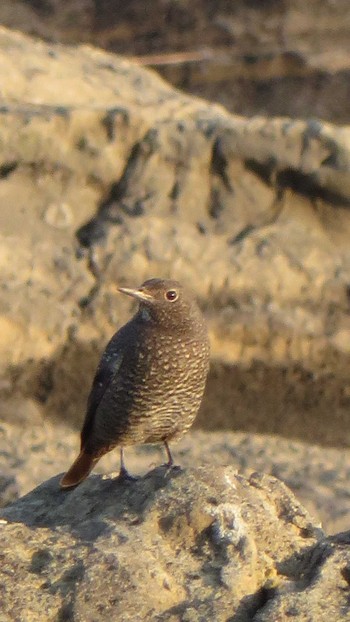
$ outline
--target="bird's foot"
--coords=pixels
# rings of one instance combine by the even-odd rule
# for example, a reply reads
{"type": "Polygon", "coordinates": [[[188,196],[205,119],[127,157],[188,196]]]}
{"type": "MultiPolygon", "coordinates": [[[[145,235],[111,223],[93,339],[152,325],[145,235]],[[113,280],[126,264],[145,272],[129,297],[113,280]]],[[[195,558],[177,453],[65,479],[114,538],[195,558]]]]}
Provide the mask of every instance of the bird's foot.
{"type": "Polygon", "coordinates": [[[129,473],[125,467],[122,467],[120,470],[118,477],[118,481],[123,482],[132,482],[137,480],[138,478],[133,476],[129,473]]]}
{"type": "Polygon", "coordinates": [[[167,472],[176,471],[180,471],[182,466],[174,464],[174,462],[172,461],[168,461],[168,462],[163,464],[162,466],[166,469],[167,472]]]}

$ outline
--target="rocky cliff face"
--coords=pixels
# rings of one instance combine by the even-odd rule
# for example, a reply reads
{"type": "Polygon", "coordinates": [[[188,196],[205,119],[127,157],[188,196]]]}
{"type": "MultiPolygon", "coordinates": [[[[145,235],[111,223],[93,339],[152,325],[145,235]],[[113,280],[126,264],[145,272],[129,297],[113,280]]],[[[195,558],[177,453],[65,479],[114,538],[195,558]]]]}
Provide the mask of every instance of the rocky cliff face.
{"type": "Polygon", "coordinates": [[[349,444],[348,414],[350,389],[348,377],[350,339],[349,308],[349,130],[323,123],[232,116],[222,108],[177,92],[154,74],[117,57],[88,47],[74,48],[49,45],[3,29],[0,33],[1,106],[0,110],[1,304],[2,417],[11,418],[13,396],[34,398],[50,415],[80,422],[93,370],[105,342],[132,310],[116,293],[116,284],[135,285],[151,275],[175,276],[193,287],[208,318],[212,344],[213,364],[199,425],[212,428],[225,427],[279,433],[328,444],[349,444]],[[261,412],[256,416],[257,398],[261,412]]]}

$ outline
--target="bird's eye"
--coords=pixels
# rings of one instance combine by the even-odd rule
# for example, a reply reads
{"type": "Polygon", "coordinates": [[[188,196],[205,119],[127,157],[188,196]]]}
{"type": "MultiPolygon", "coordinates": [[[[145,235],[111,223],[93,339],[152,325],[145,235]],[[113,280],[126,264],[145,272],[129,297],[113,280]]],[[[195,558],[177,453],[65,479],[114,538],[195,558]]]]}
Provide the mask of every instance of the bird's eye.
{"type": "Polygon", "coordinates": [[[165,297],[168,301],[173,302],[177,300],[178,296],[178,294],[176,290],[168,290],[165,295],[165,297]]]}

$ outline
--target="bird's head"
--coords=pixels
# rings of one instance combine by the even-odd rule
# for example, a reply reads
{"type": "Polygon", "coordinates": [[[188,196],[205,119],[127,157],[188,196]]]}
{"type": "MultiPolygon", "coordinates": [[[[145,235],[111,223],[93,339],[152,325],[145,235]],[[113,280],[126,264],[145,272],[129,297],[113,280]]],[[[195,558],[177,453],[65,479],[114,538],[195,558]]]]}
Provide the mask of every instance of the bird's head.
{"type": "Polygon", "coordinates": [[[169,280],[157,278],[153,278],[146,281],[137,289],[118,287],[118,291],[133,297],[139,301],[140,305],[140,311],[147,319],[147,315],[152,319],[157,322],[171,326],[185,326],[198,320],[201,315],[193,295],[189,292],[176,280],[169,280]]]}

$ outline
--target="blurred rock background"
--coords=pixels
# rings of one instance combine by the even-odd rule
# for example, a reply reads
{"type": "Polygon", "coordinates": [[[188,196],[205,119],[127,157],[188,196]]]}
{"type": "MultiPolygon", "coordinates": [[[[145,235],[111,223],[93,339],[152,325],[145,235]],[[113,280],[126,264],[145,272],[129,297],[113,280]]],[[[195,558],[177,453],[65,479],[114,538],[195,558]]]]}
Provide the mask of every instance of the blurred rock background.
{"type": "Polygon", "coordinates": [[[349,97],[349,36],[350,18],[347,0],[311,0],[306,3],[301,0],[237,0],[231,3],[224,0],[156,0],[146,3],[130,0],[126,3],[119,0],[3,0],[0,9],[0,22],[4,25],[50,41],[68,43],[88,43],[125,56],[137,56],[139,62],[154,67],[174,85],[191,93],[223,104],[232,112],[249,116],[257,114],[295,116],[300,118],[317,117],[337,123],[348,123],[350,110],[349,97]]]}
{"type": "MultiPolygon", "coordinates": [[[[0,286],[0,425],[3,504],[65,467],[74,453],[92,376],[100,354],[111,334],[131,315],[133,304],[117,295],[116,284],[135,285],[151,275],[175,276],[193,287],[208,320],[212,344],[212,364],[205,398],[195,432],[178,447],[179,461],[232,463],[243,469],[258,468],[283,478],[331,532],[348,527],[350,452],[350,316],[350,213],[349,46],[350,17],[346,0],[302,2],[298,0],[218,2],[157,1],[150,3],[114,1],[3,0],[0,7],[0,286]]],[[[146,469],[153,460],[143,449],[131,453],[131,466],[146,469]]],[[[117,455],[107,459],[117,464],[117,455]]]]}

